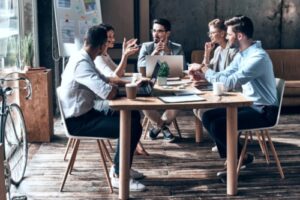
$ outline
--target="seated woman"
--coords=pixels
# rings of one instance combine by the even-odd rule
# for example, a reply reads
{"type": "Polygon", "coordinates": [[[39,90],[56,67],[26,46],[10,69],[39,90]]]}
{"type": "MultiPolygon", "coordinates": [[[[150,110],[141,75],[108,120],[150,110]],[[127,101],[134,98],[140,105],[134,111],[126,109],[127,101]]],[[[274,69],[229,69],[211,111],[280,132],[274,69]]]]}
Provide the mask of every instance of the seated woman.
{"type": "MultiPolygon", "coordinates": [[[[229,65],[238,51],[238,48],[230,48],[230,47],[226,39],[226,33],[227,29],[225,25],[223,20],[217,18],[209,22],[208,26],[209,30],[208,35],[211,41],[210,42],[206,42],[204,48],[205,48],[204,57],[202,64],[209,65],[207,66],[217,72],[222,71],[229,65]],[[210,59],[211,55],[212,52],[216,45],[218,45],[214,51],[212,59],[210,59]]],[[[208,109],[194,109],[194,114],[201,120],[202,118],[202,114],[208,109]]],[[[217,147],[215,145],[212,149],[213,153],[217,151],[217,147]]]]}
{"type": "MultiPolygon", "coordinates": [[[[99,71],[101,73],[109,77],[118,79],[120,77],[124,76],[126,67],[127,67],[127,60],[129,56],[133,55],[139,51],[139,49],[137,45],[136,46],[137,39],[131,39],[127,41],[124,37],[123,43],[122,56],[119,65],[116,64],[111,58],[107,52],[109,48],[113,48],[114,46],[115,40],[114,33],[114,29],[111,25],[105,24],[100,24],[106,29],[107,33],[107,43],[106,47],[101,55],[97,56],[95,60],[94,61],[96,67],[99,71]]],[[[141,155],[149,155],[142,145],[141,142],[139,142],[136,149],[136,154],[141,155]]]]}

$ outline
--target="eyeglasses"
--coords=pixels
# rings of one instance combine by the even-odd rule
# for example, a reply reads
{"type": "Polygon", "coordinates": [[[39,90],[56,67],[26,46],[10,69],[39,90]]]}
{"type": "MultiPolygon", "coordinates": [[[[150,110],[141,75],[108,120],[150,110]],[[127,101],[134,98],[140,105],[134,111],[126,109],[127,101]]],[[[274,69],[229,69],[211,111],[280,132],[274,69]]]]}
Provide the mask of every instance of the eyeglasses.
{"type": "Polygon", "coordinates": [[[158,34],[165,32],[166,32],[166,30],[162,30],[158,29],[160,30],[152,29],[151,32],[154,33],[160,33],[158,34]]]}
{"type": "Polygon", "coordinates": [[[216,35],[215,34],[220,32],[218,31],[214,31],[212,32],[207,32],[207,34],[208,36],[212,35],[216,35]]]}

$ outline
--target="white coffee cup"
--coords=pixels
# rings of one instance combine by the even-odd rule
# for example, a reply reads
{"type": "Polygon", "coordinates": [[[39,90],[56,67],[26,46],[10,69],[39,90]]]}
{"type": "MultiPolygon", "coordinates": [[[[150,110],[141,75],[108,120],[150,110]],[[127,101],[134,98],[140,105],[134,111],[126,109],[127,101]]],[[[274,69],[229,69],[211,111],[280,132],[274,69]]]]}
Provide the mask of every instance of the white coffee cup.
{"type": "Polygon", "coordinates": [[[125,85],[126,89],[126,95],[128,99],[134,99],[136,98],[137,88],[137,84],[133,83],[129,83],[125,85]]]}
{"type": "Polygon", "coordinates": [[[132,83],[136,83],[135,82],[140,80],[141,78],[142,80],[142,74],[140,73],[133,73],[132,76],[132,83]]]}
{"type": "Polygon", "coordinates": [[[214,82],[213,85],[213,94],[216,95],[222,95],[224,93],[225,89],[224,84],[221,82],[214,82]]]}

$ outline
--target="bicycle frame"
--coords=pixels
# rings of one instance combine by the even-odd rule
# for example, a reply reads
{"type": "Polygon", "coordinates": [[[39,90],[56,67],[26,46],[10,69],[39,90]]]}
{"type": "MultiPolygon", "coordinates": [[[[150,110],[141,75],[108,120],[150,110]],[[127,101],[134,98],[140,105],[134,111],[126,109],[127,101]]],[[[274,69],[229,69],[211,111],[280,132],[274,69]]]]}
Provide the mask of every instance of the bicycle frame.
{"type": "MultiPolygon", "coordinates": [[[[5,129],[4,127],[7,115],[7,109],[8,109],[6,104],[7,98],[5,94],[5,90],[2,86],[0,89],[0,95],[2,99],[0,113],[0,143],[4,144],[3,145],[4,151],[5,149],[5,141],[4,143],[5,137],[5,129]]],[[[6,160],[6,156],[4,152],[4,160],[6,160]]]]}

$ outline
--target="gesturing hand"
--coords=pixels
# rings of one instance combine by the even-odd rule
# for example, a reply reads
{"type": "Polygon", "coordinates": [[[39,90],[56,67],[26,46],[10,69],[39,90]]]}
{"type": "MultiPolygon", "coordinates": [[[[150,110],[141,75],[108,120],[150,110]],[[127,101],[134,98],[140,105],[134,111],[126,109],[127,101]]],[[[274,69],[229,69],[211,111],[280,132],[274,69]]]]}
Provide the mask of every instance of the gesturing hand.
{"type": "Polygon", "coordinates": [[[125,55],[127,57],[132,55],[138,52],[139,48],[137,44],[136,45],[137,39],[131,39],[127,41],[126,42],[126,38],[124,38],[123,41],[123,55],[125,55]]]}

